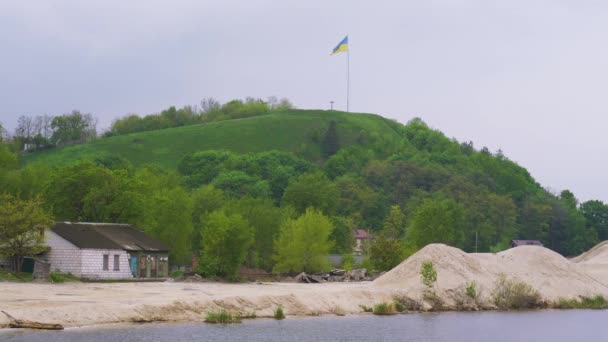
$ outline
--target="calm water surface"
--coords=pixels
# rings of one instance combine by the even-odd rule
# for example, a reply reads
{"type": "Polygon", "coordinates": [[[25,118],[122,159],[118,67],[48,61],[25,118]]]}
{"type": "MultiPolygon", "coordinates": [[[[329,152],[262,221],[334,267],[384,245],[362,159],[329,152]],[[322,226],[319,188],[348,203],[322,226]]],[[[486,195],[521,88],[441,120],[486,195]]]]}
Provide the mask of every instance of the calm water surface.
{"type": "Polygon", "coordinates": [[[441,313],[429,313],[392,316],[356,316],[338,317],[330,316],[306,318],[289,318],[283,321],[266,319],[248,320],[241,324],[231,325],[215,325],[200,323],[142,325],[95,328],[75,328],[57,332],[51,331],[36,332],[26,331],[0,331],[0,341],[39,341],[43,342],[66,341],[105,341],[109,342],[132,341],[335,341],[521,341],[549,341],[553,342],[568,341],[608,341],[608,311],[574,310],[547,310],[543,311],[517,312],[441,313]]]}

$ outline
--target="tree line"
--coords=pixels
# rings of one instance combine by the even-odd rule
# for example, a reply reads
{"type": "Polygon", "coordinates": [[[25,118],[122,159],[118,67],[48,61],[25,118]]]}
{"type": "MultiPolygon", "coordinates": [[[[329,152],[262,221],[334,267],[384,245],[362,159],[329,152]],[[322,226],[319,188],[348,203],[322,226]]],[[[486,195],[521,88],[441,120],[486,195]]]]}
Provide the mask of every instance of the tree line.
{"type": "Polygon", "coordinates": [[[372,139],[342,148],[335,121],[327,127],[321,140],[325,158],[322,163],[312,163],[289,152],[275,151],[241,154],[220,150],[200,151],[184,157],[174,171],[153,166],[133,167],[127,159],[103,156],[57,168],[34,164],[19,168],[16,155],[0,144],[0,188],[6,197],[0,197],[0,208],[16,201],[40,201],[42,207],[56,220],[124,222],[136,225],[170,245],[172,262],[185,263],[194,255],[200,258],[200,272],[209,276],[234,277],[239,267],[246,266],[277,272],[315,271],[329,268],[326,257],[329,252],[350,255],[354,244],[352,232],[356,228],[368,229],[376,238],[365,250],[370,267],[380,271],[389,269],[414,252],[430,243],[445,243],[470,252],[495,252],[508,248],[511,239],[539,239],[547,247],[568,256],[575,255],[608,238],[608,205],[596,200],[579,203],[569,190],[554,194],[542,188],[524,169],[504,156],[502,152],[492,153],[486,149],[476,149],[471,142],[460,143],[429,127],[421,119],[414,119],[399,128],[401,140],[372,139]]]}

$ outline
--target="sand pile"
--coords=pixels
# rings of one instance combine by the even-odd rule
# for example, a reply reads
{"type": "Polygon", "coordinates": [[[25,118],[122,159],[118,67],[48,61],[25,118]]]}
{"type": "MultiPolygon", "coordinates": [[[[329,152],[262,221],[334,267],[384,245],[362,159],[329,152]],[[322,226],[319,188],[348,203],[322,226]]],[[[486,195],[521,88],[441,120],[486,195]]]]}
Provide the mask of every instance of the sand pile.
{"type": "Polygon", "coordinates": [[[507,250],[497,254],[487,253],[468,254],[459,249],[439,244],[433,244],[427,246],[381,277],[373,283],[378,286],[404,289],[413,297],[421,297],[424,290],[419,274],[422,262],[427,261],[432,261],[438,273],[436,288],[440,295],[455,291],[464,286],[467,282],[474,281],[482,288],[482,295],[488,298],[491,294],[494,285],[500,274],[526,282],[538,290],[545,299],[552,300],[562,297],[590,296],[597,294],[608,295],[608,288],[603,281],[599,280],[577,264],[546,248],[535,246],[523,246],[507,250]]]}
{"type": "Polygon", "coordinates": [[[571,262],[577,264],[578,268],[584,271],[593,278],[607,286],[608,286],[608,241],[603,241],[588,251],[572,259],[571,262]]]}

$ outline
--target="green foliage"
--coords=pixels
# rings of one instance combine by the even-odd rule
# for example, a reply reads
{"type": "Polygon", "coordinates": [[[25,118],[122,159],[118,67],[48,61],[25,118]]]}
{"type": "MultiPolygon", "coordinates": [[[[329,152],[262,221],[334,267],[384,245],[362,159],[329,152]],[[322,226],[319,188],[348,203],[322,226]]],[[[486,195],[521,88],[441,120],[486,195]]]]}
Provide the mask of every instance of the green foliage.
{"type": "Polygon", "coordinates": [[[402,261],[403,251],[399,240],[387,238],[381,234],[371,243],[369,254],[369,258],[374,270],[379,272],[384,271],[388,271],[395,267],[402,261]]]}
{"type": "Polygon", "coordinates": [[[51,214],[44,208],[44,204],[41,198],[37,197],[33,199],[29,199],[23,200],[8,194],[0,194],[0,242],[0,256],[11,258],[13,270],[19,274],[24,256],[31,256],[46,250],[44,242],[44,231],[48,229],[53,222],[51,214]]]}
{"type": "Polygon", "coordinates": [[[337,125],[336,121],[332,120],[329,125],[329,127],[326,133],[322,143],[322,149],[324,157],[329,157],[337,153],[340,148],[340,142],[337,129],[337,125]]]}
{"type": "Polygon", "coordinates": [[[13,281],[24,282],[28,282],[33,280],[33,274],[28,272],[5,272],[1,270],[0,271],[0,281],[13,281]]]}
{"type": "Polygon", "coordinates": [[[330,268],[329,262],[327,257],[332,247],[333,243],[329,238],[333,229],[330,219],[314,208],[308,208],[305,213],[296,219],[290,219],[285,221],[281,226],[279,236],[275,243],[275,254],[274,259],[276,263],[273,270],[275,273],[298,272],[304,271],[309,273],[326,270],[330,268]]]}
{"type": "Polygon", "coordinates": [[[349,254],[352,252],[355,241],[353,231],[356,227],[353,219],[337,216],[332,217],[332,222],[334,226],[330,239],[335,242],[332,249],[332,253],[343,254],[349,254]]]}
{"type": "Polygon", "coordinates": [[[49,280],[54,283],[63,283],[67,281],[77,281],[81,280],[70,273],[52,272],[49,275],[49,280]]]}
{"type": "Polygon", "coordinates": [[[71,113],[60,116],[57,116],[52,119],[51,126],[53,130],[51,141],[56,145],[67,145],[77,143],[82,143],[96,137],[96,133],[95,120],[91,114],[84,114],[78,111],[72,111],[71,113]]]}
{"type": "Polygon", "coordinates": [[[184,271],[180,270],[176,270],[176,271],[171,272],[170,277],[174,279],[179,279],[183,278],[184,274],[184,271]]]}
{"type": "Polygon", "coordinates": [[[470,281],[472,282],[467,283],[465,287],[465,294],[470,298],[476,301],[479,295],[479,291],[477,285],[475,281],[470,281]]]}
{"type": "Polygon", "coordinates": [[[356,260],[353,254],[351,253],[347,253],[342,255],[342,268],[347,271],[351,271],[356,265],[356,260]]]}
{"type": "Polygon", "coordinates": [[[373,311],[373,307],[369,307],[364,305],[359,305],[360,307],[363,311],[364,312],[368,313],[372,313],[373,311]]]}
{"type": "Polygon", "coordinates": [[[576,299],[559,298],[558,301],[553,304],[553,307],[563,309],[608,309],[608,300],[601,295],[597,295],[592,297],[581,297],[580,300],[576,299]]]}
{"type": "Polygon", "coordinates": [[[421,205],[417,207],[413,214],[412,219],[407,231],[407,237],[408,242],[418,247],[422,247],[431,243],[445,243],[454,246],[458,246],[462,245],[464,220],[462,205],[457,204],[453,199],[447,198],[445,199],[427,199],[423,201],[421,205]]]}
{"type": "Polygon", "coordinates": [[[338,194],[334,184],[322,173],[316,172],[314,173],[306,173],[291,182],[285,191],[282,204],[294,207],[298,213],[302,213],[311,207],[320,210],[326,215],[330,215],[335,211],[338,200],[338,194]]]}
{"type": "Polygon", "coordinates": [[[223,150],[235,153],[246,153],[279,150],[293,153],[298,152],[300,157],[317,162],[323,160],[320,144],[309,142],[308,135],[311,130],[328,127],[330,120],[335,120],[340,126],[340,144],[344,147],[358,144],[357,137],[362,129],[369,132],[384,132],[394,139],[399,139],[398,133],[393,130],[387,130],[388,120],[376,115],[336,112],[295,110],[284,112],[275,112],[265,115],[248,118],[208,123],[115,136],[95,140],[85,144],[55,149],[37,151],[23,156],[25,163],[38,162],[53,166],[65,165],[78,160],[94,159],[99,155],[114,155],[127,159],[136,167],[148,164],[174,169],[184,156],[203,150],[223,150]]]}
{"type": "Polygon", "coordinates": [[[437,280],[437,272],[435,268],[433,263],[430,261],[424,261],[421,265],[420,273],[422,282],[426,287],[430,289],[433,288],[437,280]]]}
{"type": "Polygon", "coordinates": [[[285,319],[285,315],[282,306],[279,305],[274,312],[274,317],[276,320],[280,320],[285,319]]]}
{"type": "Polygon", "coordinates": [[[208,312],[205,321],[207,323],[222,324],[241,323],[241,318],[239,315],[235,315],[227,311],[223,310],[219,312],[208,312]]]}
{"type": "Polygon", "coordinates": [[[542,301],[540,293],[525,282],[507,278],[504,274],[501,274],[495,283],[495,287],[492,293],[492,298],[495,305],[500,309],[524,309],[541,307],[545,304],[542,301]]]}
{"type": "Polygon", "coordinates": [[[248,249],[253,241],[253,235],[250,227],[247,221],[237,214],[227,215],[222,209],[209,214],[203,227],[202,233],[203,237],[202,243],[201,262],[200,266],[202,273],[208,276],[218,276],[232,279],[236,278],[240,267],[243,263],[247,254],[248,249]]]}
{"type": "Polygon", "coordinates": [[[398,313],[398,312],[393,302],[388,303],[385,302],[374,305],[373,310],[373,314],[376,315],[394,315],[398,313]]]}
{"type": "Polygon", "coordinates": [[[389,214],[385,219],[382,232],[387,238],[392,239],[400,239],[404,237],[405,233],[405,217],[401,209],[398,205],[393,205],[395,206],[391,206],[389,214]]]}

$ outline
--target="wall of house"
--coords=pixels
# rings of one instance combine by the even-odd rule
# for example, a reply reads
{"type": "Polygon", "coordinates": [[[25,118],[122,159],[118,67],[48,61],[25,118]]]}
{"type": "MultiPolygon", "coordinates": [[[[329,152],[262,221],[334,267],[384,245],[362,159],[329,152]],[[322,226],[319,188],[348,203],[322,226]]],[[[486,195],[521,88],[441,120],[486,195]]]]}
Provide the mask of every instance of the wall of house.
{"type": "Polygon", "coordinates": [[[45,233],[46,244],[51,248],[47,255],[47,259],[50,264],[50,271],[55,272],[57,271],[67,273],[71,273],[76,276],[81,276],[81,271],[82,267],[81,260],[81,250],[77,247],[49,229],[45,233]]]}
{"type": "Polygon", "coordinates": [[[129,262],[129,254],[123,250],[90,249],[81,249],[82,256],[81,277],[91,279],[119,279],[132,278],[129,262]],[[114,271],[114,255],[119,255],[119,271],[114,271]],[[103,270],[103,255],[108,255],[108,270],[103,270]]]}

